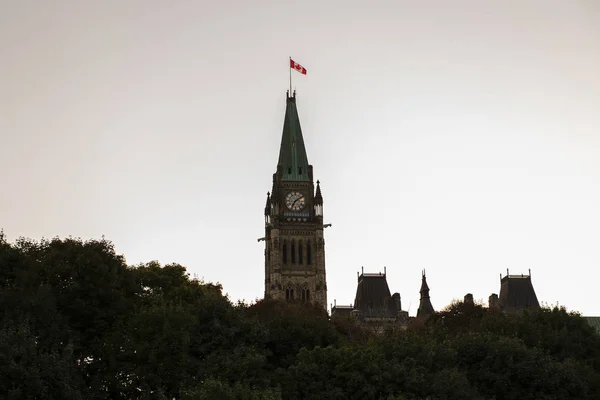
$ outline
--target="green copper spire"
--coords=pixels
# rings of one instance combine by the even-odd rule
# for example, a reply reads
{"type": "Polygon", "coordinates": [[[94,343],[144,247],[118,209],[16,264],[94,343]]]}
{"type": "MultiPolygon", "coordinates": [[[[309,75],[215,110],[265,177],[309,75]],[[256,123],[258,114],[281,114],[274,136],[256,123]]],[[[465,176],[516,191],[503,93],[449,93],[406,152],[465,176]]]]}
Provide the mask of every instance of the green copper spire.
{"type": "Polygon", "coordinates": [[[281,180],[288,181],[309,181],[309,166],[296,106],[296,101],[295,92],[291,97],[288,91],[287,104],[278,163],[278,171],[281,171],[281,180]]]}

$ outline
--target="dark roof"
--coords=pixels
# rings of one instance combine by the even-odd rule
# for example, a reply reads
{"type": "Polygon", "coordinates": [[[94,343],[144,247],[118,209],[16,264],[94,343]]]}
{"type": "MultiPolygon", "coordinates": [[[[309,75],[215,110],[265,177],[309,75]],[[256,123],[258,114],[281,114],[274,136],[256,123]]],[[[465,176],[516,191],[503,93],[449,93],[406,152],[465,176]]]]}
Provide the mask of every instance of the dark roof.
{"type": "Polygon", "coordinates": [[[501,310],[508,311],[516,311],[524,309],[539,308],[539,303],[533,287],[530,275],[507,275],[503,278],[501,278],[501,286],[499,298],[499,305],[501,310]]]}
{"type": "Polygon", "coordinates": [[[392,301],[392,297],[388,286],[385,273],[372,274],[364,273],[358,276],[358,283],[354,305],[354,308],[360,311],[362,317],[391,317],[395,318],[397,314],[396,304],[392,301]]]}
{"type": "Polygon", "coordinates": [[[430,291],[427,283],[426,278],[425,272],[423,270],[422,277],[422,282],[420,292],[420,302],[419,307],[417,313],[417,317],[419,317],[433,314],[435,312],[430,300],[429,290],[430,291]]]}
{"type": "Polygon", "coordinates": [[[590,326],[592,326],[600,335],[600,317],[583,317],[590,326]]]}
{"type": "Polygon", "coordinates": [[[341,305],[334,305],[331,310],[331,317],[333,318],[346,317],[350,316],[353,309],[352,305],[347,306],[341,305]]]}
{"type": "Polygon", "coordinates": [[[281,180],[286,181],[309,181],[309,165],[296,106],[296,98],[295,93],[291,96],[287,95],[286,105],[286,109],[278,163],[278,168],[281,172],[281,180]]]}

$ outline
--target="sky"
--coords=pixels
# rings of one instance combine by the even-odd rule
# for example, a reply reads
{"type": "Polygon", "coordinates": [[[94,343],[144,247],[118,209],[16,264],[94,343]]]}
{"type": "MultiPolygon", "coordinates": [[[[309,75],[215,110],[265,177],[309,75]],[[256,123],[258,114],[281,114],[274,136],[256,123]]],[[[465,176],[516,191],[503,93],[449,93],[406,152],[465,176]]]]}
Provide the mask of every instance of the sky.
{"type": "Polygon", "coordinates": [[[600,315],[600,302],[596,295],[600,274],[600,4],[597,0],[443,1],[305,1],[59,0],[0,0],[0,163],[3,190],[0,197],[0,225],[10,242],[22,236],[36,239],[69,236],[87,239],[107,237],[131,265],[152,261],[184,264],[193,276],[221,284],[231,300],[255,301],[264,295],[264,232],[264,204],[277,163],[289,77],[289,56],[308,69],[306,77],[294,72],[293,83],[308,157],[323,191],[326,243],[328,303],[351,304],[356,293],[356,271],[379,272],[386,266],[390,290],[401,294],[403,307],[413,316],[418,308],[421,271],[426,270],[433,305],[437,310],[469,293],[486,304],[489,295],[500,290],[500,275],[530,273],[541,304],[559,304],[585,315],[600,315]]]}

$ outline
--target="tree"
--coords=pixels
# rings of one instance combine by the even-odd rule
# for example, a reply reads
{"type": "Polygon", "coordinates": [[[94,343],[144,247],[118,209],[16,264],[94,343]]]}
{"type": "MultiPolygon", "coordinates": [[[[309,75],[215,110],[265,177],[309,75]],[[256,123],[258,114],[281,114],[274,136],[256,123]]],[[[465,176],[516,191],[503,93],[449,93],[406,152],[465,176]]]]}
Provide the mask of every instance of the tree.
{"type": "Polygon", "coordinates": [[[268,360],[272,366],[286,368],[294,363],[299,350],[303,348],[311,349],[317,346],[324,347],[339,343],[340,337],[333,324],[330,323],[327,313],[317,305],[309,305],[297,302],[287,302],[271,299],[265,299],[257,302],[249,307],[246,312],[246,318],[254,319],[265,325],[269,335],[266,346],[270,353],[268,360]]]}
{"type": "Polygon", "coordinates": [[[183,265],[152,262],[128,267],[122,256],[116,254],[111,243],[103,240],[57,239],[37,241],[22,239],[11,245],[0,232],[0,398],[97,399],[302,399],[306,398],[411,400],[416,399],[555,399],[562,398],[595,399],[600,397],[600,336],[578,315],[559,307],[512,314],[491,311],[479,305],[456,302],[427,319],[411,324],[407,330],[389,330],[377,335],[350,321],[330,321],[326,312],[317,306],[266,299],[251,305],[233,304],[223,293],[221,285],[191,280],[183,265]]]}
{"type": "Polygon", "coordinates": [[[4,399],[15,399],[34,398],[76,400],[86,398],[83,381],[76,371],[76,367],[72,359],[71,347],[67,346],[62,353],[55,350],[45,350],[39,348],[26,320],[14,321],[4,319],[0,331],[0,397],[4,399]]]}

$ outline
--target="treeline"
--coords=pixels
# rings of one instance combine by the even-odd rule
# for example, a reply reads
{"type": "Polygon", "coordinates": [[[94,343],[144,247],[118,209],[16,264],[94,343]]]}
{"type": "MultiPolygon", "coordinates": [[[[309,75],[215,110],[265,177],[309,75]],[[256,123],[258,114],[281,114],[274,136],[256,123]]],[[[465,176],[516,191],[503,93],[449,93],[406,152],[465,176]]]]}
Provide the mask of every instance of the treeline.
{"type": "Polygon", "coordinates": [[[176,264],[161,266],[155,262],[129,267],[108,241],[64,239],[33,241],[24,238],[9,244],[0,235],[0,398],[7,399],[321,399],[600,399],[600,336],[579,316],[558,308],[514,315],[489,312],[481,306],[455,303],[426,321],[415,322],[405,331],[393,329],[379,336],[348,321],[330,322],[326,313],[318,308],[272,301],[260,301],[255,304],[232,304],[218,285],[191,280],[183,267],[176,264]]]}

